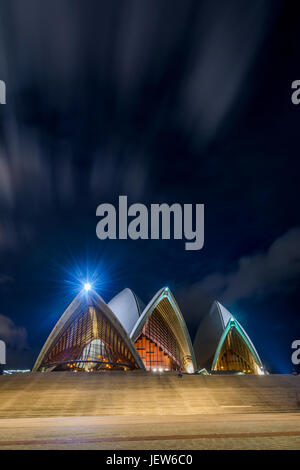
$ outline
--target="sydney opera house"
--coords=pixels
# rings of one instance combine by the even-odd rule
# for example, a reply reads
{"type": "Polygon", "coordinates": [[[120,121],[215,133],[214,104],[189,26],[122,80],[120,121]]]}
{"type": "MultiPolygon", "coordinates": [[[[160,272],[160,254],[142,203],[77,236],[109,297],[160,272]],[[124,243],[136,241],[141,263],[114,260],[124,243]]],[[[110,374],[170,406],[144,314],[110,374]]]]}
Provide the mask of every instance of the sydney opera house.
{"type": "Polygon", "coordinates": [[[239,322],[217,300],[201,321],[193,345],[183,316],[169,288],[163,288],[157,292],[148,305],[144,306],[135,294],[129,289],[125,289],[107,303],[92,289],[80,292],[63,314],[51,332],[40,353],[32,371],[57,371],[68,370],[76,372],[82,371],[119,370],[174,371],[193,373],[205,370],[209,373],[229,373],[264,374],[264,369],[259,356],[251,340],[239,322]]]}

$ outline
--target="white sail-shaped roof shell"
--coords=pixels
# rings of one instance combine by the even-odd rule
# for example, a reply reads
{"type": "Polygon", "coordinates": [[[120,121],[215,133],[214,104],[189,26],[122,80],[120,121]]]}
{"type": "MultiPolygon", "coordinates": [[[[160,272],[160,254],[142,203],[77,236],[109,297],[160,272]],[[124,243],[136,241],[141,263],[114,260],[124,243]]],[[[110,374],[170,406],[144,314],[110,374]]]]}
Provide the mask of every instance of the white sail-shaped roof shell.
{"type": "Polygon", "coordinates": [[[248,341],[255,353],[259,359],[260,363],[261,362],[260,358],[254,345],[245,330],[235,317],[223,306],[220,302],[216,301],[217,307],[218,308],[224,325],[224,329],[225,329],[229,321],[233,318],[237,324],[238,324],[248,341]]]}
{"type": "Polygon", "coordinates": [[[129,335],[138,320],[141,313],[139,304],[137,298],[131,289],[126,288],[112,298],[108,304],[109,308],[113,311],[115,315],[126,330],[129,335]]]}
{"type": "Polygon", "coordinates": [[[258,358],[261,364],[261,360],[250,338],[242,326],[230,312],[219,302],[215,300],[209,312],[200,324],[194,341],[194,350],[198,369],[203,368],[210,370],[223,333],[230,320],[233,319],[239,326],[258,358]]]}
{"type": "Polygon", "coordinates": [[[117,331],[120,335],[136,361],[137,365],[142,369],[144,369],[144,365],[127,332],[121,323],[110,308],[100,296],[94,291],[90,291],[87,293],[82,290],[75,298],[59,319],[46,341],[33,367],[33,371],[38,371],[44,359],[70,320],[72,316],[79,314],[85,308],[89,305],[90,300],[92,299],[93,303],[97,306],[117,331]]]}
{"type": "Polygon", "coordinates": [[[145,308],[136,322],[131,332],[130,336],[133,342],[137,339],[141,331],[147,320],[158,305],[164,298],[167,298],[171,306],[176,318],[176,324],[170,321],[169,326],[177,338],[185,357],[190,357],[190,364],[187,368],[188,372],[193,372],[197,368],[190,336],[181,312],[169,288],[165,287],[158,291],[145,308]]]}

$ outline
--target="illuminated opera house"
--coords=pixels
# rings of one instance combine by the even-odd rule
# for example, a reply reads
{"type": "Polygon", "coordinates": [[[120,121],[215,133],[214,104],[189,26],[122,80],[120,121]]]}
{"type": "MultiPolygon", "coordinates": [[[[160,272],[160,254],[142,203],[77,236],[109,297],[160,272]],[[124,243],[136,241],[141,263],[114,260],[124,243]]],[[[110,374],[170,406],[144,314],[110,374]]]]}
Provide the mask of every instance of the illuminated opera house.
{"type": "Polygon", "coordinates": [[[203,371],[210,373],[240,373],[263,374],[264,370],[258,354],[248,335],[237,320],[218,302],[214,302],[211,309],[200,323],[193,345],[183,316],[169,288],[163,288],[156,293],[146,307],[131,290],[126,288],[107,303],[92,289],[90,285],[86,283],[86,289],[80,292],[60,318],[45,343],[33,367],[33,371],[69,371],[130,370],[137,369],[156,372],[177,371],[192,373],[203,371]]]}

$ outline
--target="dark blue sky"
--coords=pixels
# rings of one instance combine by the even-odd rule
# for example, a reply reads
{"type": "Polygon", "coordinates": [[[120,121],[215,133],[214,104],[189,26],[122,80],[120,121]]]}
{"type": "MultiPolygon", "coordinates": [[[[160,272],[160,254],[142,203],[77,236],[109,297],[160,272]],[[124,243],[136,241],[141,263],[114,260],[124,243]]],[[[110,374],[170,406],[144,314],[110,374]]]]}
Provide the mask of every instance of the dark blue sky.
{"type": "Polygon", "coordinates": [[[167,284],[175,294],[193,336],[212,299],[219,299],[241,322],[253,340],[261,356],[274,372],[291,372],[291,342],[299,337],[300,219],[298,207],[299,193],[299,157],[298,142],[300,108],[291,103],[291,82],[300,78],[298,8],[296,2],[257,0],[251,1],[113,1],[66,1],[2,0],[0,4],[0,73],[7,86],[7,104],[0,109],[0,332],[9,345],[8,366],[31,367],[35,357],[54,324],[81,286],[74,279],[86,276],[86,268],[99,274],[99,293],[107,301],[124,287],[130,287],[147,303],[160,287],[167,284]],[[185,251],[183,241],[99,241],[96,237],[96,207],[103,202],[116,203],[119,194],[128,195],[129,202],[205,203],[205,247],[199,251],[185,251]]]}

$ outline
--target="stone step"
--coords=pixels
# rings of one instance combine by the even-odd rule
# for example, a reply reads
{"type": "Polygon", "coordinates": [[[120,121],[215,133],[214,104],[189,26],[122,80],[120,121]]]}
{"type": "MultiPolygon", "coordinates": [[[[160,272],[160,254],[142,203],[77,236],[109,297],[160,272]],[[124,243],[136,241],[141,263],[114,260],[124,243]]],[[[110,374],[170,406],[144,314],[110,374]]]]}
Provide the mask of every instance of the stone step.
{"type": "Polygon", "coordinates": [[[184,375],[182,379],[178,378],[176,373],[168,372],[159,375],[139,371],[129,372],[110,371],[95,373],[83,373],[62,372],[17,374],[0,377],[0,417],[86,416],[123,415],[162,415],[219,414],[277,412],[298,412],[300,408],[300,377],[290,375],[246,376],[218,376],[184,375]]]}

